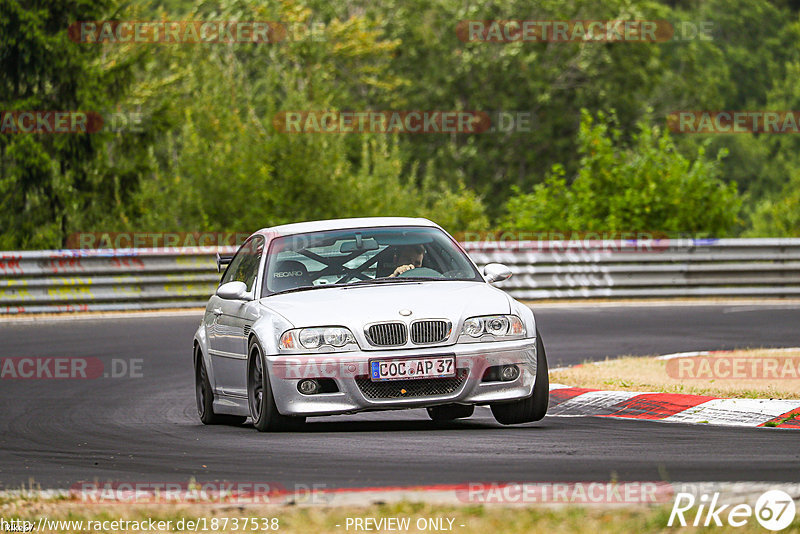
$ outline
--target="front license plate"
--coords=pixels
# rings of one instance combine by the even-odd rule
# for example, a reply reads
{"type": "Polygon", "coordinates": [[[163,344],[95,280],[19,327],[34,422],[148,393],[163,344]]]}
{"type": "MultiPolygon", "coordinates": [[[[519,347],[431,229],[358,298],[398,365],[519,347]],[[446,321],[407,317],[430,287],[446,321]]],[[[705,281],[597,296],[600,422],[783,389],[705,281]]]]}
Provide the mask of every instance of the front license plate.
{"type": "Polygon", "coordinates": [[[436,357],[370,360],[370,373],[372,381],[411,379],[454,377],[456,373],[455,356],[440,356],[436,357]]]}

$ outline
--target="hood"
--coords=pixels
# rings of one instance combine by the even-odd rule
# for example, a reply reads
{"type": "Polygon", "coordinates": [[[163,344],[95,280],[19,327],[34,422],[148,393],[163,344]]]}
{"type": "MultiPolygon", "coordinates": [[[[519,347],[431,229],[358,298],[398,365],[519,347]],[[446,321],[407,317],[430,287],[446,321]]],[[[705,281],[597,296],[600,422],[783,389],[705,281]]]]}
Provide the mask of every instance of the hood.
{"type": "Polygon", "coordinates": [[[475,315],[505,314],[510,313],[510,303],[506,293],[483,282],[445,281],[426,282],[417,282],[323,288],[266,297],[260,300],[262,305],[282,315],[296,327],[339,325],[348,327],[352,330],[361,330],[366,323],[400,320],[406,322],[418,319],[436,318],[450,320],[455,327],[464,318],[475,315]],[[412,315],[405,317],[400,315],[399,310],[410,310],[412,315]]]}

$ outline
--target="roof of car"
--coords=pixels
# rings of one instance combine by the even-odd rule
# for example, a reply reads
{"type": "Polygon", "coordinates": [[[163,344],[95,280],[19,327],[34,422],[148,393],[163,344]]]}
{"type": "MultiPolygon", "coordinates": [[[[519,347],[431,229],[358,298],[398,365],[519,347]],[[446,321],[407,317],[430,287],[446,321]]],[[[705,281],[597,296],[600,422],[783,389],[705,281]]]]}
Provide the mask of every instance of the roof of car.
{"type": "Polygon", "coordinates": [[[351,218],[301,222],[282,225],[261,229],[257,233],[283,236],[288,235],[321,231],[343,229],[400,226],[412,226],[439,227],[436,223],[424,218],[398,217],[367,217],[363,218],[351,218]]]}

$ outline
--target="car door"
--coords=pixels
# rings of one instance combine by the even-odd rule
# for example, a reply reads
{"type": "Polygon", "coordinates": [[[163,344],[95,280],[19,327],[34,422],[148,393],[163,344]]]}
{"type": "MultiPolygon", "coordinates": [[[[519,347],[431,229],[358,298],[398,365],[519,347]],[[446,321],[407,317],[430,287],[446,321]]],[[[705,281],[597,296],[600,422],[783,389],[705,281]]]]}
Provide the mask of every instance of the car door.
{"type": "MultiPolygon", "coordinates": [[[[211,300],[209,306],[212,316],[213,327],[209,336],[209,352],[214,370],[215,388],[218,393],[234,396],[246,397],[246,380],[247,340],[245,329],[248,325],[246,310],[253,305],[254,300],[230,300],[214,295],[211,300]]],[[[244,282],[248,291],[254,294],[255,285],[264,248],[264,237],[255,235],[242,246],[231,261],[222,279],[221,284],[236,281],[244,282]]]]}

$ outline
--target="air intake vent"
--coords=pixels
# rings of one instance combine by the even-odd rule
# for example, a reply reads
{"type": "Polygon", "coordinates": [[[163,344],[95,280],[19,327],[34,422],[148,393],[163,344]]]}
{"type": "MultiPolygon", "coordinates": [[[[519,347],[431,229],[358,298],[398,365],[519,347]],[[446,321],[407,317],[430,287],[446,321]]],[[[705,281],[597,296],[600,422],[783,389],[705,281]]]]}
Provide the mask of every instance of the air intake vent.
{"type": "Polygon", "coordinates": [[[368,377],[356,377],[355,380],[362,393],[369,399],[394,399],[428,397],[451,395],[461,389],[468,376],[468,370],[459,368],[457,377],[426,379],[419,379],[373,382],[368,377]]]}
{"type": "Polygon", "coordinates": [[[411,339],[414,344],[431,344],[443,342],[450,336],[451,325],[448,321],[438,320],[422,320],[412,323],[411,328],[411,339]]]}
{"type": "Polygon", "coordinates": [[[381,323],[369,326],[366,332],[368,341],[374,346],[401,346],[406,344],[407,336],[407,329],[404,323],[381,323]]]}

